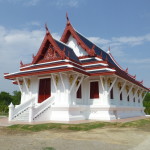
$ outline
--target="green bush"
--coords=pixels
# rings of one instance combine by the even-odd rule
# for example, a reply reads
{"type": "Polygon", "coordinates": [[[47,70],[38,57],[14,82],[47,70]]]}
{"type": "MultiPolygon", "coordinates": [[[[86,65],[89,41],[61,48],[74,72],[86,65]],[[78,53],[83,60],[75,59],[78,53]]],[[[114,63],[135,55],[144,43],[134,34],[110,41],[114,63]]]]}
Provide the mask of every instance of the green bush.
{"type": "Polygon", "coordinates": [[[0,105],[0,113],[8,113],[8,109],[9,110],[7,105],[0,105]]]}
{"type": "Polygon", "coordinates": [[[12,95],[6,92],[2,91],[1,93],[0,91],[0,115],[3,115],[8,113],[9,109],[8,107],[10,103],[14,103],[12,104],[17,105],[20,103],[21,96],[21,93],[18,91],[14,91],[12,95]]]}
{"type": "Polygon", "coordinates": [[[150,114],[150,93],[147,93],[145,97],[143,103],[144,108],[145,106],[145,110],[144,110],[146,114],[150,114]]]}

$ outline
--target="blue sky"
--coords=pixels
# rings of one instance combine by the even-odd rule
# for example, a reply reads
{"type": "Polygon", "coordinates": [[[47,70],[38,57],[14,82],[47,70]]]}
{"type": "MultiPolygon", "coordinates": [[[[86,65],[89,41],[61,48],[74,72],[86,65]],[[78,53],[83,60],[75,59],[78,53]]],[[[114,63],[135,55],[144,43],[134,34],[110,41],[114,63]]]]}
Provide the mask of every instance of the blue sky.
{"type": "Polygon", "coordinates": [[[150,0],[0,0],[0,91],[6,91],[11,92],[14,90],[18,90],[17,86],[11,84],[11,81],[3,79],[3,73],[19,71],[20,59],[24,62],[29,63],[32,59],[32,53],[36,54],[45,34],[44,24],[47,23],[50,31],[55,38],[59,39],[62,34],[66,24],[66,17],[65,19],[66,12],[68,12],[70,20],[75,29],[91,40],[105,51],[107,51],[110,45],[112,55],[125,70],[128,66],[130,75],[135,75],[136,73],[137,80],[144,80],[144,86],[150,87],[150,34],[150,0]]]}

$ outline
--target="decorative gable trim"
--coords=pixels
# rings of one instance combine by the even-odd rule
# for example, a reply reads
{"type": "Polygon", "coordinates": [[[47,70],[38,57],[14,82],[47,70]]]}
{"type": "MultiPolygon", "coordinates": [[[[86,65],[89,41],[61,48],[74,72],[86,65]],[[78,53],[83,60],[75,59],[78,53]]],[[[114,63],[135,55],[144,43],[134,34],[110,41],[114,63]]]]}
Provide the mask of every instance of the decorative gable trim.
{"type": "Polygon", "coordinates": [[[46,49],[48,50],[44,53],[47,53],[47,56],[44,56],[48,58],[44,58],[46,63],[46,60],[47,59],[47,62],[49,58],[49,60],[61,59],[65,59],[66,55],[65,54],[65,49],[63,50],[61,50],[53,38],[48,29],[46,25],[46,34],[39,50],[36,56],[33,56],[33,59],[32,64],[35,64],[39,62],[42,56],[43,57],[44,57],[43,52],[44,52],[45,48],[46,49]],[[50,51],[54,51],[54,53],[52,57],[50,51]],[[57,53],[59,57],[56,56],[57,53]]]}
{"type": "Polygon", "coordinates": [[[61,41],[65,43],[67,43],[67,42],[71,34],[72,36],[77,42],[77,44],[81,46],[88,54],[88,55],[92,56],[96,56],[94,49],[95,48],[94,44],[93,47],[91,49],[81,40],[72,26],[69,20],[68,15],[67,18],[67,23],[64,31],[60,40],[61,41]]]}

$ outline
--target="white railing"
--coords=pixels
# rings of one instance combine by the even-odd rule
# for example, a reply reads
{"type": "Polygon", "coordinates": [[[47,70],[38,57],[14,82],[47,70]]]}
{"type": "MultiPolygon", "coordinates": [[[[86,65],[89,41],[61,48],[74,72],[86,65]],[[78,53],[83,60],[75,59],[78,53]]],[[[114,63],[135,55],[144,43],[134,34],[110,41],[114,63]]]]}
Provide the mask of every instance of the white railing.
{"type": "Polygon", "coordinates": [[[31,116],[33,116],[32,120],[34,120],[39,116],[45,111],[53,104],[54,104],[54,97],[50,97],[47,99],[39,105],[38,106],[33,108],[33,115],[31,116]]]}
{"type": "Polygon", "coordinates": [[[27,109],[28,109],[31,103],[34,104],[35,104],[35,97],[30,98],[28,101],[27,101],[21,104],[16,106],[14,109],[12,116],[12,120],[14,118],[23,112],[27,109]]]}

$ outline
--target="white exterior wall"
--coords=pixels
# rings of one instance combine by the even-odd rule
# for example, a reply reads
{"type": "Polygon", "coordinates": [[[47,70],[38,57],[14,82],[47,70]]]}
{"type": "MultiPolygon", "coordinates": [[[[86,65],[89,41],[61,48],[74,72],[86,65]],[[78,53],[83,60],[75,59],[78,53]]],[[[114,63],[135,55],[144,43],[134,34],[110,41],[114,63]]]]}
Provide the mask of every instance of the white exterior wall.
{"type": "Polygon", "coordinates": [[[82,49],[80,45],[78,45],[76,41],[72,36],[71,34],[68,40],[67,45],[73,49],[75,53],[78,57],[81,56],[83,56],[88,55],[86,51],[82,49]]]}
{"type": "MultiPolygon", "coordinates": [[[[82,90],[82,98],[80,99],[76,98],[76,94],[75,91],[77,86],[75,82],[74,81],[76,78],[77,74],[72,76],[74,77],[73,78],[72,85],[69,80],[69,75],[65,74],[59,74],[58,72],[57,76],[58,78],[58,82],[56,86],[55,74],[54,77],[54,81],[51,76],[51,97],[55,98],[54,99],[54,104],[43,113],[38,116],[39,117],[34,120],[37,121],[44,121],[48,120],[59,121],[64,121],[83,120],[87,119],[100,120],[111,120],[130,117],[141,116],[145,115],[143,112],[144,109],[142,105],[142,96],[138,97],[136,93],[135,99],[136,101],[134,104],[133,99],[133,95],[132,90],[129,95],[130,96],[130,100],[128,103],[127,98],[127,92],[125,87],[122,93],[123,99],[121,102],[120,100],[118,84],[118,81],[116,81],[113,87],[114,95],[114,99],[110,99],[110,94],[109,96],[108,91],[110,87],[107,82],[108,77],[104,77],[105,81],[101,81],[99,76],[95,77],[84,78],[81,84],[82,90]],[[92,81],[97,81],[99,84],[99,98],[95,99],[90,99],[90,82],[94,82],[92,81]],[[140,98],[140,103],[138,103],[138,98],[140,98]],[[73,89],[72,86],[73,82],[74,84],[73,89]],[[70,93],[70,91],[72,87],[72,91],[70,93]]],[[[22,104],[28,100],[32,97],[36,98],[35,99],[35,102],[38,103],[38,99],[39,81],[40,77],[36,76],[32,76],[30,79],[30,85],[28,91],[26,88],[25,83],[23,83],[22,88],[23,94],[22,92],[21,103],[22,104]]],[[[41,105],[41,103],[37,105],[37,106],[41,105]]],[[[80,74],[80,78],[82,77],[80,74]]],[[[35,108],[34,107],[33,112],[35,108]]]]}

